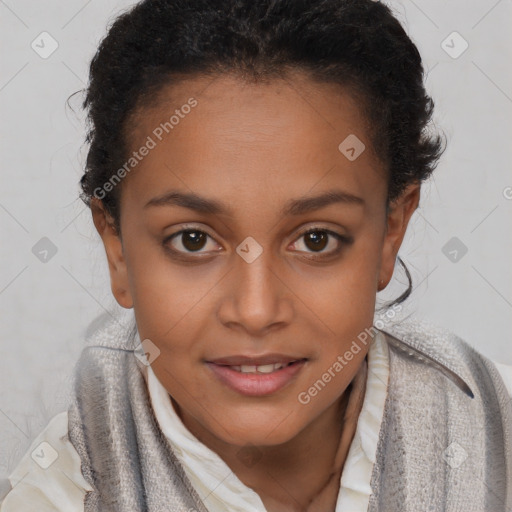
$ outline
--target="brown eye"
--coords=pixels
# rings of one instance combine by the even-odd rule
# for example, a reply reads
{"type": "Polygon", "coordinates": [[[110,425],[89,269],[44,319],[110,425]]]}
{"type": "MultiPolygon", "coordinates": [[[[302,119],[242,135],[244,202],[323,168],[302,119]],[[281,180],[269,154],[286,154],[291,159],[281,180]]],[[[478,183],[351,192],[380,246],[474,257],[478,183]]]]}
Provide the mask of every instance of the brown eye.
{"type": "Polygon", "coordinates": [[[329,236],[325,232],[319,231],[312,231],[314,232],[309,232],[304,235],[305,239],[305,243],[308,248],[314,251],[320,251],[324,249],[327,245],[329,236]]]}
{"type": "Polygon", "coordinates": [[[202,249],[206,243],[206,239],[207,235],[205,233],[197,231],[186,231],[181,234],[182,238],[181,240],[183,245],[187,250],[192,251],[196,251],[202,249]]]}
{"type": "Polygon", "coordinates": [[[169,246],[172,251],[182,253],[182,254],[199,252],[206,246],[209,238],[211,238],[206,232],[194,229],[188,229],[186,230],[182,230],[176,233],[164,240],[164,245],[169,246]]]}
{"type": "Polygon", "coordinates": [[[300,250],[298,251],[308,253],[315,258],[317,253],[320,257],[327,256],[333,256],[340,252],[343,247],[352,243],[353,239],[351,236],[339,234],[330,230],[321,228],[312,228],[300,235],[296,242],[294,242],[294,248],[300,250]],[[305,249],[301,249],[301,245],[305,246],[305,249]]]}

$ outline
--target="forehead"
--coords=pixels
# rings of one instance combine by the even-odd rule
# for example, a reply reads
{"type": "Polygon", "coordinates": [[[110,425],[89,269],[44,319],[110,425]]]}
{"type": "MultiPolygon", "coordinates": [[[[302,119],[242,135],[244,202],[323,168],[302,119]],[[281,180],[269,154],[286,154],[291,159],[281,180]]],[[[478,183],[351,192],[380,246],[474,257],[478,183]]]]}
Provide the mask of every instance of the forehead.
{"type": "Polygon", "coordinates": [[[127,177],[127,195],[140,204],[169,189],[177,188],[231,200],[235,193],[240,205],[273,197],[302,197],[314,188],[321,190],[342,185],[350,194],[361,195],[384,184],[382,165],[373,151],[369,137],[368,123],[357,100],[346,90],[337,85],[316,82],[299,73],[283,78],[254,83],[245,81],[233,75],[203,76],[185,79],[162,88],[149,107],[139,109],[126,126],[130,151],[136,151],[151,139],[152,148],[127,177]],[[347,158],[355,153],[345,153],[347,145],[355,148],[357,158],[347,158]]]}
{"type": "MultiPolygon", "coordinates": [[[[173,124],[172,135],[182,141],[187,138],[189,128],[199,133],[200,125],[207,123],[209,128],[214,128],[224,135],[230,132],[234,136],[250,141],[256,135],[261,139],[279,134],[282,128],[295,134],[307,133],[309,139],[313,145],[320,137],[315,137],[315,133],[323,137],[328,130],[336,140],[348,132],[357,133],[363,139],[368,137],[370,124],[362,112],[361,98],[354,97],[351,89],[336,84],[315,81],[304,72],[295,70],[280,78],[269,78],[256,81],[249,81],[231,73],[211,75],[182,76],[151,94],[144,92],[144,104],[133,113],[125,130],[128,141],[132,144],[152,131],[162,123],[169,121],[173,114],[179,114],[179,123],[184,117],[181,111],[192,98],[196,100],[198,108],[194,108],[192,114],[184,113],[190,120],[179,127],[173,124]]],[[[203,134],[213,138],[218,133],[203,129],[203,134]]]]}

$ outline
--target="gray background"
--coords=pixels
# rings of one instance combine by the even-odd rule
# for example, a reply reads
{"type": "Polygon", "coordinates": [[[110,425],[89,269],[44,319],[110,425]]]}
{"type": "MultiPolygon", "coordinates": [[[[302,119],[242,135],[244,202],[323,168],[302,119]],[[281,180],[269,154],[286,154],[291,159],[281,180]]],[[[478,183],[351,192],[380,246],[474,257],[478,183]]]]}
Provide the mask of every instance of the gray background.
{"type": "MultiPolygon", "coordinates": [[[[118,308],[111,294],[105,256],[85,205],[78,198],[78,182],[85,162],[84,123],[79,94],[71,102],[75,112],[64,105],[68,96],[86,85],[88,64],[109,22],[133,2],[114,0],[65,1],[0,0],[0,145],[2,184],[0,191],[0,308],[1,314],[0,477],[9,473],[38,433],[55,414],[66,409],[72,371],[81,350],[85,328],[100,313],[118,308]],[[46,236],[56,248],[42,262],[32,250],[46,236]],[[34,42],[48,51],[51,42],[44,30],[59,44],[56,52],[44,59],[30,45],[34,42]]],[[[512,226],[511,126],[512,122],[511,38],[512,0],[408,0],[389,2],[421,51],[428,74],[426,85],[436,104],[436,123],[448,136],[449,146],[432,180],[424,186],[420,208],[414,215],[400,253],[413,275],[415,290],[404,311],[449,328],[493,360],[512,365],[510,337],[512,298],[512,226]],[[455,59],[442,48],[443,40],[458,54],[464,42],[448,36],[457,30],[470,47],[455,59]],[[456,249],[458,261],[452,261],[456,249]]],[[[396,297],[403,288],[403,275],[399,273],[384,298],[396,297]]]]}

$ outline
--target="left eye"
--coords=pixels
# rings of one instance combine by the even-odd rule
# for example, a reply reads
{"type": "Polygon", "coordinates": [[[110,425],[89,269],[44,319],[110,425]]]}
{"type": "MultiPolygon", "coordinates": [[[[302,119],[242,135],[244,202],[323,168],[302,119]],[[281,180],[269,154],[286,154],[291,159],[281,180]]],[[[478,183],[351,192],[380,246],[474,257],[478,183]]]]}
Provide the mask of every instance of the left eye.
{"type": "MultiPolygon", "coordinates": [[[[303,232],[297,240],[304,240],[304,244],[310,251],[306,250],[305,252],[320,253],[336,253],[343,242],[349,242],[348,238],[344,236],[329,230],[316,228],[313,228],[304,233],[303,232]],[[330,245],[334,245],[334,249],[325,251],[323,250],[330,245]],[[333,237],[336,241],[329,244],[333,237]]],[[[296,241],[293,245],[298,245],[296,241]]]]}

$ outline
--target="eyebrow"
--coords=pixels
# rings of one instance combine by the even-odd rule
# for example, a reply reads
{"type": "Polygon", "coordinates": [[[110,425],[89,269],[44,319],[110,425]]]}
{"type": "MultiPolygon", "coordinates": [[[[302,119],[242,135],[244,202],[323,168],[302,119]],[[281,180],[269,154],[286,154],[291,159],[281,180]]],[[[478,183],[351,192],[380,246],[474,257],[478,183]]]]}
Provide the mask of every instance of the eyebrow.
{"type": "MultiPolygon", "coordinates": [[[[187,208],[203,214],[221,214],[233,216],[233,210],[229,207],[221,202],[203,197],[193,193],[185,193],[177,191],[171,191],[159,196],[153,198],[144,205],[144,209],[149,207],[162,206],[178,206],[187,208]]],[[[281,214],[285,216],[296,216],[315,211],[333,204],[338,203],[363,206],[365,202],[362,198],[341,190],[332,190],[316,196],[305,197],[288,201],[281,210],[281,214]]]]}

